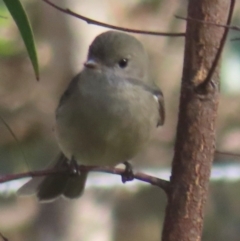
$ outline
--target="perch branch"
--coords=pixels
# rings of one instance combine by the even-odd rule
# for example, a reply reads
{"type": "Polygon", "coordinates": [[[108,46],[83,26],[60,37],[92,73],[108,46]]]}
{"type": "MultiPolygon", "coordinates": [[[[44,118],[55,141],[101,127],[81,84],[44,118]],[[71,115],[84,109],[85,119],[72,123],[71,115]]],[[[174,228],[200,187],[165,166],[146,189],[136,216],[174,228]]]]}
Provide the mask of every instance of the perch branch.
{"type": "MultiPolygon", "coordinates": [[[[12,174],[6,175],[0,177],[0,183],[2,183],[26,177],[38,177],[42,176],[55,175],[57,174],[60,175],[70,171],[66,168],[62,169],[59,169],[53,168],[52,169],[48,169],[36,171],[32,171],[23,173],[12,174]]],[[[138,172],[134,174],[134,179],[151,184],[152,185],[157,186],[164,190],[167,194],[169,190],[169,181],[152,176],[139,172],[138,172]]],[[[84,166],[80,165],[79,164],[78,169],[81,173],[82,171],[93,172],[99,172],[113,174],[118,175],[122,175],[124,172],[124,170],[119,168],[106,167],[92,166],[84,166]]]]}

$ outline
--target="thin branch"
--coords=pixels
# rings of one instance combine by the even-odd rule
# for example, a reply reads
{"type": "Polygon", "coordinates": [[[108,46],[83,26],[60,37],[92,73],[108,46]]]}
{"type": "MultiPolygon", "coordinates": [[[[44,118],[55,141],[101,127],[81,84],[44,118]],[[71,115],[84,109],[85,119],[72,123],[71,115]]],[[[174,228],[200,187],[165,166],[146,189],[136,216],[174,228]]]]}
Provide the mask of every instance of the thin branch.
{"type": "Polygon", "coordinates": [[[112,29],[117,30],[139,34],[143,34],[159,36],[178,37],[184,37],[185,35],[185,33],[167,33],[163,32],[147,31],[133,29],[115,26],[116,25],[112,25],[97,21],[93,19],[88,18],[82,15],[78,14],[74,12],[69,9],[65,9],[58,6],[48,0],[42,0],[54,8],[62,12],[67,14],[78,18],[82,20],[87,22],[89,24],[93,24],[99,26],[108,28],[112,29]]]}
{"type": "Polygon", "coordinates": [[[174,16],[178,19],[185,20],[189,21],[187,20],[195,21],[201,23],[215,26],[219,27],[228,28],[230,30],[240,31],[240,27],[232,25],[227,25],[215,23],[202,20],[192,18],[188,17],[184,17],[177,15],[174,16]]]}
{"type": "MultiPolygon", "coordinates": [[[[22,173],[5,175],[0,177],[0,183],[2,183],[26,177],[38,177],[43,176],[54,175],[58,174],[59,175],[65,174],[70,171],[69,170],[68,168],[62,169],[58,169],[55,168],[51,169],[47,169],[38,171],[34,171],[22,173]]],[[[164,190],[167,194],[168,192],[170,187],[169,186],[169,181],[155,177],[139,172],[138,172],[134,174],[134,179],[151,184],[152,185],[157,186],[164,190]]],[[[85,171],[90,172],[100,172],[118,175],[122,175],[124,172],[124,170],[119,168],[104,167],[94,166],[87,166],[79,165],[77,169],[81,172],[85,171]]]]}
{"type": "Polygon", "coordinates": [[[226,157],[230,157],[238,159],[240,158],[240,154],[234,153],[229,152],[221,151],[216,150],[215,153],[215,155],[219,155],[221,158],[221,156],[226,157]]]}
{"type": "Polygon", "coordinates": [[[235,38],[231,39],[231,41],[239,41],[240,39],[240,37],[235,38]]]}
{"type": "Polygon", "coordinates": [[[222,52],[224,47],[229,29],[229,28],[225,26],[230,26],[231,21],[233,14],[235,4],[235,0],[231,0],[227,22],[227,24],[225,25],[205,21],[188,17],[189,18],[184,18],[179,16],[175,16],[176,18],[181,19],[194,21],[199,22],[204,24],[213,25],[226,28],[225,29],[225,31],[220,42],[220,45],[214,60],[206,78],[205,79],[198,87],[202,87],[200,88],[206,87],[206,86],[211,80],[214,72],[217,66],[222,52]]]}

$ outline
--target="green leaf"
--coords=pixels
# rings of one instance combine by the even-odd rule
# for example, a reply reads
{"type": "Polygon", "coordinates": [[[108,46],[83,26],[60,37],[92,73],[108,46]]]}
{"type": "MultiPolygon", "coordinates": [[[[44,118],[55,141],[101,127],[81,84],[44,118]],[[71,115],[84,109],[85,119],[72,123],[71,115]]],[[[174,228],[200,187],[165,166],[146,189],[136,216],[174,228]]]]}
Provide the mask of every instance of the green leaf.
{"type": "Polygon", "coordinates": [[[29,22],[27,16],[21,3],[19,0],[3,0],[5,4],[13,18],[17,25],[22,37],[27,50],[29,56],[32,63],[37,80],[39,79],[39,69],[37,55],[34,40],[33,33],[29,22]]]}

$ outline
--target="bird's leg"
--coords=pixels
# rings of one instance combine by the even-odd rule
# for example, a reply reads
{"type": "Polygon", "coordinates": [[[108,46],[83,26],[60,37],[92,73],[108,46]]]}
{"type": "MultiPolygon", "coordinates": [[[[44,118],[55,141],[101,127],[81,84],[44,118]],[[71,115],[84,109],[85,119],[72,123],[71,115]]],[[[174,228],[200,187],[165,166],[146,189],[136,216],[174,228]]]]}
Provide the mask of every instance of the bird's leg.
{"type": "Polygon", "coordinates": [[[132,166],[128,161],[126,161],[123,163],[125,166],[125,170],[122,174],[121,177],[122,175],[122,182],[124,183],[128,181],[132,181],[134,178],[134,176],[132,166]]]}

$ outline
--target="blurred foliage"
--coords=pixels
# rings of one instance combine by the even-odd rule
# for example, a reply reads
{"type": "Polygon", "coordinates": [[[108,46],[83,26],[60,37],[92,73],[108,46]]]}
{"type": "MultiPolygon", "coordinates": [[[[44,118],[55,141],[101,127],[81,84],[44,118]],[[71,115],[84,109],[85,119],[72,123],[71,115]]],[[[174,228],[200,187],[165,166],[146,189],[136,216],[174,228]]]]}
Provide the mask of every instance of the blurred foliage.
{"type": "Polygon", "coordinates": [[[239,206],[240,200],[239,189],[240,183],[239,181],[230,183],[227,183],[222,181],[217,183],[213,183],[210,185],[209,196],[206,210],[206,214],[204,226],[203,239],[205,241],[212,241],[239,240],[240,232],[239,226],[240,224],[240,210],[239,206]]]}

